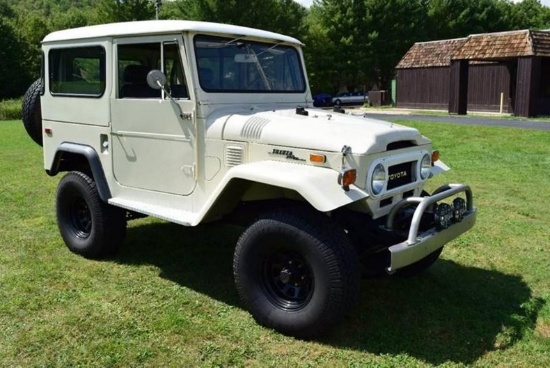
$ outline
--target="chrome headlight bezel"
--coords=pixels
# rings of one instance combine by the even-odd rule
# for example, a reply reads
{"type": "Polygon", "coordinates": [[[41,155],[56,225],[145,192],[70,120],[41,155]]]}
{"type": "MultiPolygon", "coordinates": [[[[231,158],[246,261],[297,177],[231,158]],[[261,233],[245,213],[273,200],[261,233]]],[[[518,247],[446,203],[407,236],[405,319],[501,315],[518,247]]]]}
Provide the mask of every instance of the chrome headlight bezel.
{"type": "Polygon", "coordinates": [[[373,194],[378,195],[382,192],[386,184],[387,178],[387,173],[385,167],[380,162],[374,168],[371,174],[370,186],[373,194]]]}
{"type": "Polygon", "coordinates": [[[422,159],[420,165],[420,176],[422,180],[426,180],[429,176],[431,172],[432,168],[432,163],[430,155],[426,154],[422,157],[422,159]]]}

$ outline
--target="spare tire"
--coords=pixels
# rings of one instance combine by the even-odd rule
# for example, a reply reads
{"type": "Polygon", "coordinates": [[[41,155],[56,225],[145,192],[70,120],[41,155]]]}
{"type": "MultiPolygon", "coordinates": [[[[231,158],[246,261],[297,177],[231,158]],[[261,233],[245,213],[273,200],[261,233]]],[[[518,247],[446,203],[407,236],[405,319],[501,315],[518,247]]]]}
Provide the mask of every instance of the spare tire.
{"type": "Polygon", "coordinates": [[[28,134],[38,145],[42,146],[42,121],[40,97],[43,85],[41,79],[38,79],[28,88],[23,98],[22,105],[22,118],[24,126],[28,134]]]}

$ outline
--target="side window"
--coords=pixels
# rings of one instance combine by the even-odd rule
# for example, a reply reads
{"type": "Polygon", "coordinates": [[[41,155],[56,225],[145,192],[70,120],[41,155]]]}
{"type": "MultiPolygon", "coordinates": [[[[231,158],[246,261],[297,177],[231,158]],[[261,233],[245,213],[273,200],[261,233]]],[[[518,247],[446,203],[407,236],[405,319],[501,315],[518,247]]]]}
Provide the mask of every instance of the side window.
{"type": "Polygon", "coordinates": [[[118,76],[119,98],[161,98],[161,91],[149,87],[146,80],[148,72],[154,69],[158,69],[164,72],[167,77],[166,87],[171,93],[174,98],[187,98],[188,94],[179,52],[179,47],[177,43],[172,42],[170,43],[151,43],[120,45],[118,47],[118,76]]]}
{"type": "Polygon", "coordinates": [[[91,47],[86,47],[59,49],[52,49],[49,53],[49,69],[50,91],[53,95],[101,97],[105,90],[105,52],[103,48],[99,46],[93,46],[91,47]]]}
{"type": "Polygon", "coordinates": [[[179,47],[177,43],[172,42],[164,44],[164,60],[163,71],[167,78],[167,86],[173,98],[188,98],[189,96],[180,55],[179,51],[179,47]]]}

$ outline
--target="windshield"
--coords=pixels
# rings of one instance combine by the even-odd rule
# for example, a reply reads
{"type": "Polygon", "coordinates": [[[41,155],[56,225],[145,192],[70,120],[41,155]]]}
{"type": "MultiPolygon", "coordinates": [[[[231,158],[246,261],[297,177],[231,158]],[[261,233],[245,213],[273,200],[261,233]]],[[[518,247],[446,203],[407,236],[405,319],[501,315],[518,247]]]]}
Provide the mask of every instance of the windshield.
{"type": "Polygon", "coordinates": [[[209,92],[251,93],[256,92],[279,93],[303,93],[305,89],[305,80],[298,52],[294,47],[236,39],[197,35],[194,39],[195,51],[198,67],[200,84],[202,89],[209,92]]]}

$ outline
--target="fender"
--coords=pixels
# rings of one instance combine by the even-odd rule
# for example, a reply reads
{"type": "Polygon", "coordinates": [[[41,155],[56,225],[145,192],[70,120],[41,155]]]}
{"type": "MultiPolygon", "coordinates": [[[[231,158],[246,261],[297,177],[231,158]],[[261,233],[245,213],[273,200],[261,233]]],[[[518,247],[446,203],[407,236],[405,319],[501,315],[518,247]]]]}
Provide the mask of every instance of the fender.
{"type": "Polygon", "coordinates": [[[232,179],[243,179],[254,182],[295,190],[317,210],[323,212],[327,212],[368,197],[368,193],[354,185],[351,185],[349,191],[345,191],[338,183],[339,173],[334,169],[274,161],[262,161],[237,166],[230,169],[217,187],[210,199],[206,203],[197,219],[202,219],[232,179]]]}
{"type": "Polygon", "coordinates": [[[50,176],[56,176],[59,172],[60,164],[64,153],[69,153],[82,156],[86,159],[88,163],[99,193],[100,198],[105,202],[112,197],[107,182],[101,162],[97,153],[93,148],[87,145],[75,144],[76,143],[62,142],[57,148],[51,167],[45,171],[50,176]]]}

